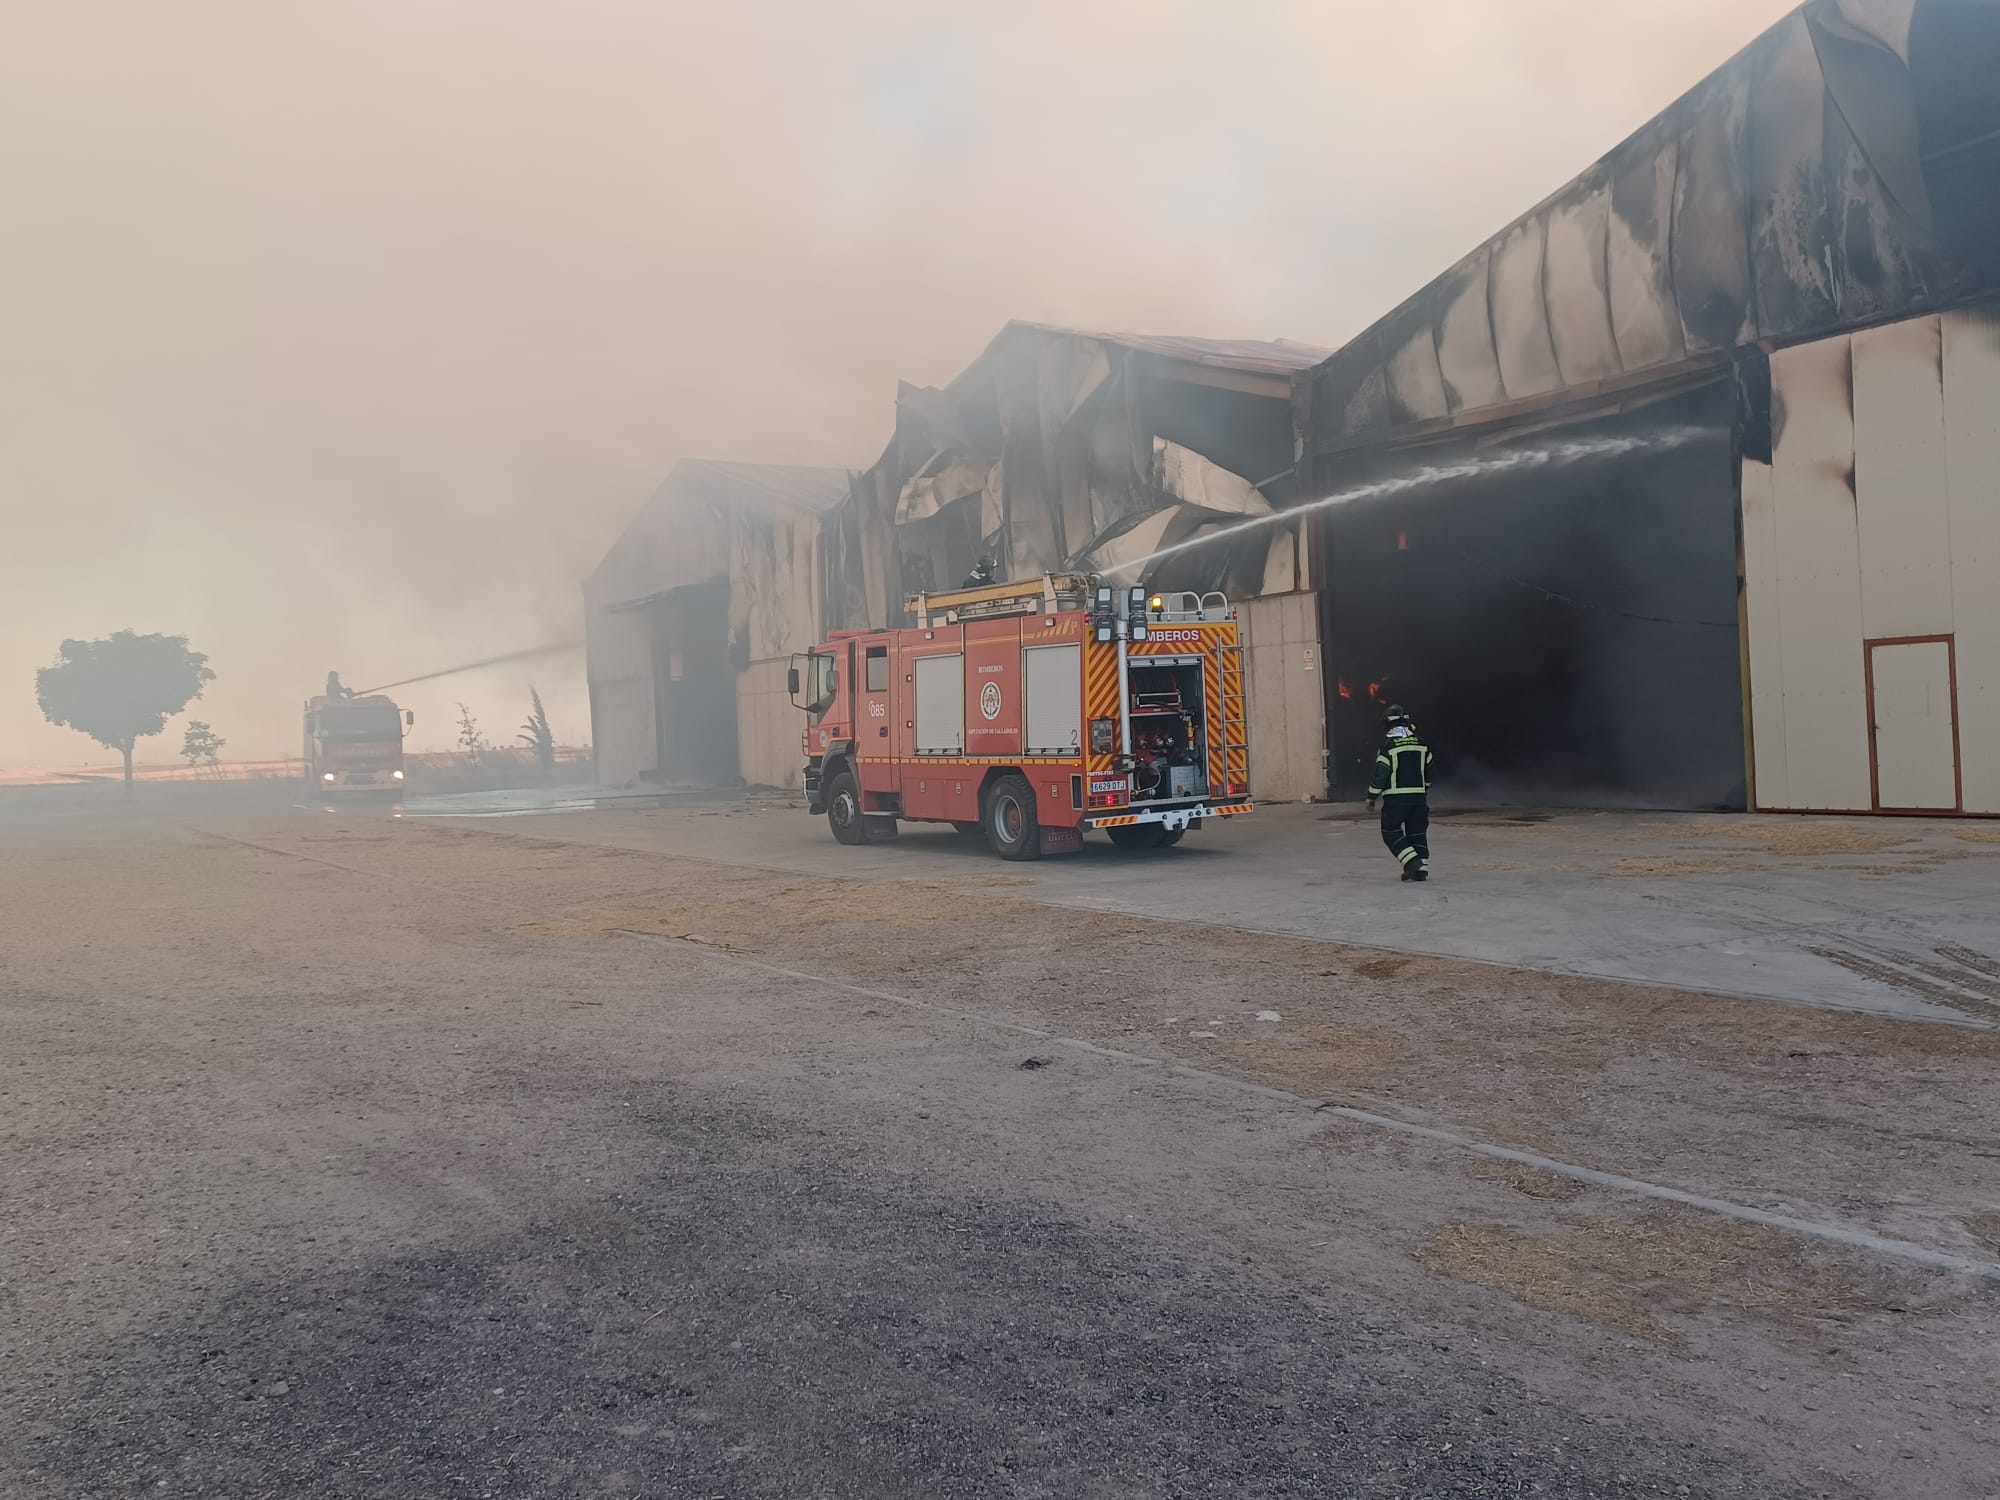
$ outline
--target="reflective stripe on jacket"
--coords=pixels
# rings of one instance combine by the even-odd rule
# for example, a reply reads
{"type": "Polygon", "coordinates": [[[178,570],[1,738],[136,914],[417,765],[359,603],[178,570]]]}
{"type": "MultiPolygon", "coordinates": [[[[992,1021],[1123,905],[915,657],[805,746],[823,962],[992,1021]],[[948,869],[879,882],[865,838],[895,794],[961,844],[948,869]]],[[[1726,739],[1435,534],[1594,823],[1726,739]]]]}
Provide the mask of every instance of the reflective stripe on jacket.
{"type": "Polygon", "coordinates": [[[1368,797],[1375,798],[1398,795],[1422,795],[1428,792],[1433,753],[1420,741],[1412,737],[1390,741],[1377,756],[1375,772],[1368,789],[1368,797]]]}

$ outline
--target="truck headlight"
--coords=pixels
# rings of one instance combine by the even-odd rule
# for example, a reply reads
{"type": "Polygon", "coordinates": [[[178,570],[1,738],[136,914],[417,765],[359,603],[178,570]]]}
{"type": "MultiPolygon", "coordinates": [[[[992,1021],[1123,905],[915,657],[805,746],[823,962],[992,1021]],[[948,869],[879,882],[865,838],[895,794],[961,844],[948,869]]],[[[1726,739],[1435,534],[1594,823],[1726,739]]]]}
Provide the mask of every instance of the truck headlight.
{"type": "Polygon", "coordinates": [[[323,782],[330,783],[335,782],[337,778],[336,773],[330,771],[322,774],[322,778],[323,782]]]}
{"type": "Polygon", "coordinates": [[[405,776],[404,770],[398,769],[391,772],[392,780],[402,781],[405,776]]]}

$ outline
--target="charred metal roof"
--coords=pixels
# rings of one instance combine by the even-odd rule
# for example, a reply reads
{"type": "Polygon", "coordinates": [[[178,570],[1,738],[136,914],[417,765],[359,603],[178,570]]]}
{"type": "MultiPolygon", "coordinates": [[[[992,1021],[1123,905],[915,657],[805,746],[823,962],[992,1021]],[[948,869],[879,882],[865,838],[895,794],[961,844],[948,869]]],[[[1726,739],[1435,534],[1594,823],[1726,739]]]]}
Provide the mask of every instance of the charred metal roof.
{"type": "Polygon", "coordinates": [[[1773,346],[1913,314],[2000,289],[2000,55],[2000,5],[1990,0],[1810,0],[1578,178],[1483,244],[1302,380],[1300,417],[1314,453],[1507,421],[1582,404],[1616,405],[1714,377],[1745,346],[1773,346]]]}
{"type": "Polygon", "coordinates": [[[1015,329],[1068,337],[1094,339],[1119,348],[1153,354],[1170,361],[1250,373],[1279,375],[1306,370],[1328,358],[1334,351],[1323,347],[1286,340],[1224,339],[1178,336],[1144,335],[1069,328],[1014,319],[1003,328],[1002,336],[1015,329]]]}

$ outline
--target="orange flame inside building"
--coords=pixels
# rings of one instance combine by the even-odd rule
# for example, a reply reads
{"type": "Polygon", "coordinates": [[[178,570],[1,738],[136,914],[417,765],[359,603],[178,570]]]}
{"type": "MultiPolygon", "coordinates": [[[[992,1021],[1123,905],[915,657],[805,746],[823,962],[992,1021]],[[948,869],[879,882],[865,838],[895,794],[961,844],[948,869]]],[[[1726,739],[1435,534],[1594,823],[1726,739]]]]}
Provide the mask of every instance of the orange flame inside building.
{"type": "Polygon", "coordinates": [[[1343,679],[1338,681],[1337,688],[1338,696],[1345,701],[1353,698],[1353,688],[1343,679]]]}

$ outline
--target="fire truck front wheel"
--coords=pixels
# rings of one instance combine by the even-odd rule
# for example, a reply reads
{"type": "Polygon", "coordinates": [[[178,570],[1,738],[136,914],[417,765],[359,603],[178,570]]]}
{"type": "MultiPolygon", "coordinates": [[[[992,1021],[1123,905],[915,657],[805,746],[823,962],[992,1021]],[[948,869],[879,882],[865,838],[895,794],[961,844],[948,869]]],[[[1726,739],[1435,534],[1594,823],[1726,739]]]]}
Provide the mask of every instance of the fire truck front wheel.
{"type": "Polygon", "coordinates": [[[1040,855],[1040,841],[1034,792],[1027,780],[1018,774],[1007,774],[994,782],[986,797],[985,824],[989,847],[1003,859],[1017,861],[1033,860],[1040,855]]]}
{"type": "Polygon", "coordinates": [[[858,783],[852,770],[844,767],[832,774],[825,784],[824,797],[830,829],[838,842],[847,845],[860,845],[868,842],[867,824],[862,812],[858,783]]]}

